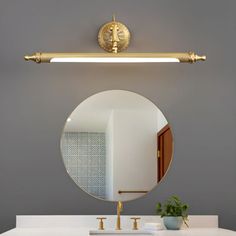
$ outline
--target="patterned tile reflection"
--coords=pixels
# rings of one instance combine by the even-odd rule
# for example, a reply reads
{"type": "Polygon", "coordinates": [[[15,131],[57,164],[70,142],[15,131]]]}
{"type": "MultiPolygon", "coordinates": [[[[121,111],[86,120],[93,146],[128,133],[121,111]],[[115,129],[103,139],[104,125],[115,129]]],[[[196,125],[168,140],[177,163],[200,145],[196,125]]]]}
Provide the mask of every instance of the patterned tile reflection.
{"type": "Polygon", "coordinates": [[[105,168],[106,160],[106,150],[105,133],[88,132],[67,132],[63,135],[61,143],[63,158],[68,172],[75,182],[83,189],[89,193],[96,196],[101,198],[105,198],[105,174],[106,166],[105,168]]]}

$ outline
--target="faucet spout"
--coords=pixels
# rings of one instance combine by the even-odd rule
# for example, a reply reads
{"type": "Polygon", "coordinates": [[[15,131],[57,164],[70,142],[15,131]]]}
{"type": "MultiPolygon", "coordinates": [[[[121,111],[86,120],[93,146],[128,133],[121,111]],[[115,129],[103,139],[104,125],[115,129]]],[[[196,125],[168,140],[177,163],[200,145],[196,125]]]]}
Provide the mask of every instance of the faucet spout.
{"type": "Polygon", "coordinates": [[[121,201],[118,201],[117,206],[117,219],[116,226],[116,230],[121,230],[121,225],[120,214],[123,209],[123,205],[121,201]]]}

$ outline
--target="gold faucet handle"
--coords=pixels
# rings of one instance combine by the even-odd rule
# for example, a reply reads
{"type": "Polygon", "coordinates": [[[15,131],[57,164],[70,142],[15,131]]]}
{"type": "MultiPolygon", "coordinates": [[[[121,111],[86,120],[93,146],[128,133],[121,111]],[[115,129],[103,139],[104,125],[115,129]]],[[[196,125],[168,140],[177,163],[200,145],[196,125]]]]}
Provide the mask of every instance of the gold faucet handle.
{"type": "Polygon", "coordinates": [[[99,220],[99,225],[98,229],[100,230],[104,230],[104,224],[103,220],[108,219],[105,217],[96,217],[98,218],[95,218],[99,220]]]}
{"type": "Polygon", "coordinates": [[[134,220],[133,221],[133,228],[131,229],[135,230],[138,230],[138,225],[137,220],[140,220],[142,218],[138,217],[131,217],[130,219],[134,220]]]}

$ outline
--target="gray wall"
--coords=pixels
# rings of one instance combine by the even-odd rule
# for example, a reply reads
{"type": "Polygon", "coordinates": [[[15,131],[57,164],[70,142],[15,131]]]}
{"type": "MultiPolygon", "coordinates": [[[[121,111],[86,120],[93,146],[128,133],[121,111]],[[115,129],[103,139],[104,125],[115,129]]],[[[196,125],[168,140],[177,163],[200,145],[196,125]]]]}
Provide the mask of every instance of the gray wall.
{"type": "Polygon", "coordinates": [[[207,0],[125,0],[116,1],[106,0],[95,1],[91,0],[20,0],[0,0],[0,166],[0,232],[14,227],[16,214],[115,214],[115,204],[95,199],[80,190],[67,175],[61,158],[59,144],[62,128],[67,117],[78,104],[90,95],[104,90],[115,89],[131,90],[149,98],[161,108],[172,126],[175,140],[174,160],[171,169],[163,182],[154,190],[143,198],[125,203],[124,214],[154,214],[156,201],[162,201],[172,194],[176,194],[191,205],[190,214],[218,214],[220,218],[220,226],[236,230],[236,144],[236,110],[235,106],[236,94],[235,63],[236,19],[235,15],[236,1],[207,0]],[[22,55],[36,51],[69,51],[102,52],[96,43],[97,32],[100,25],[109,20],[115,11],[117,18],[128,25],[133,35],[129,51],[180,51],[193,50],[208,55],[207,62],[190,65],[186,64],[145,64],[140,65],[76,64],[37,64],[24,62],[22,55]]]}

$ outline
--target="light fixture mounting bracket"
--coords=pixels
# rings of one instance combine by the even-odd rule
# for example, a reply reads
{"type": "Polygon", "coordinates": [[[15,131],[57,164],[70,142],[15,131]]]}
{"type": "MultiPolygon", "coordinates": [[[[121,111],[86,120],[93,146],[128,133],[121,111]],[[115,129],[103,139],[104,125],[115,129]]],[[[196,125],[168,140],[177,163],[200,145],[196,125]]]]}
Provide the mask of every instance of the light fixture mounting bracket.
{"type": "Polygon", "coordinates": [[[128,28],[123,23],[116,21],[115,17],[113,14],[112,21],[109,22],[104,24],[100,29],[98,33],[98,42],[101,48],[108,52],[117,53],[123,51],[128,47],[130,40],[130,33],[128,28]]]}

